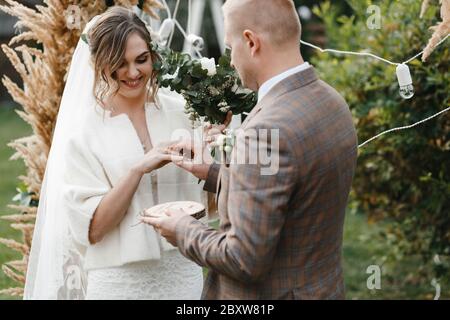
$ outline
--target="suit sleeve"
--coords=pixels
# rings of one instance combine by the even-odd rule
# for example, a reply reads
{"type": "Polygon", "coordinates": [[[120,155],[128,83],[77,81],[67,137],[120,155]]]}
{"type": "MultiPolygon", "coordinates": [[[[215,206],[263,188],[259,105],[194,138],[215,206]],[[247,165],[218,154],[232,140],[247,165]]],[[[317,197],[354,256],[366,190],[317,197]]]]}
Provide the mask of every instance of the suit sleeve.
{"type": "Polygon", "coordinates": [[[265,143],[255,135],[251,135],[246,139],[247,131],[245,136],[238,137],[236,147],[233,151],[233,160],[239,164],[231,164],[229,168],[229,196],[227,202],[228,214],[231,225],[230,229],[226,231],[217,231],[189,217],[182,218],[177,226],[177,239],[179,248],[184,255],[199,264],[241,282],[256,282],[261,281],[271,268],[282,230],[285,224],[288,204],[298,181],[296,161],[291,154],[288,139],[280,133],[276,140],[270,139],[265,143]],[[251,164],[251,155],[255,155],[262,150],[270,152],[273,159],[277,157],[278,161],[276,170],[264,170],[265,166],[259,161],[255,164],[251,164]],[[239,155],[245,155],[245,164],[239,159],[239,155]],[[277,147],[276,142],[280,143],[277,147]]]}
{"type": "Polygon", "coordinates": [[[210,167],[208,172],[208,176],[205,182],[203,190],[212,193],[216,193],[216,189],[218,177],[220,169],[220,165],[216,163],[213,163],[210,167]]]}

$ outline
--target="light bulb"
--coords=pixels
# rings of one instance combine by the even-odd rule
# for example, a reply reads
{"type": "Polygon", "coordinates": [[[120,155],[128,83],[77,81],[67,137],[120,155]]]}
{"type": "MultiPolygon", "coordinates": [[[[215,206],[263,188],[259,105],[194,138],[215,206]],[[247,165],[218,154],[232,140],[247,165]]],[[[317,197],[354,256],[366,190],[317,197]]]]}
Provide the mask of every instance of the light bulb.
{"type": "Polygon", "coordinates": [[[310,9],[306,6],[303,6],[299,7],[298,10],[297,10],[299,14],[301,19],[304,20],[310,20],[312,16],[312,13],[310,9]]]}
{"type": "Polygon", "coordinates": [[[189,34],[187,38],[187,40],[191,45],[197,49],[197,50],[202,51],[204,47],[204,42],[203,38],[200,37],[194,34],[189,34]]]}
{"type": "Polygon", "coordinates": [[[412,83],[412,79],[409,67],[405,64],[399,64],[397,67],[396,72],[399,84],[400,89],[399,90],[400,96],[404,99],[409,99],[413,97],[414,95],[414,88],[412,83]]]}
{"type": "Polygon", "coordinates": [[[162,42],[163,41],[167,41],[167,40],[172,32],[173,32],[175,25],[174,21],[171,19],[165,19],[161,25],[160,29],[159,30],[159,36],[162,42]]]}

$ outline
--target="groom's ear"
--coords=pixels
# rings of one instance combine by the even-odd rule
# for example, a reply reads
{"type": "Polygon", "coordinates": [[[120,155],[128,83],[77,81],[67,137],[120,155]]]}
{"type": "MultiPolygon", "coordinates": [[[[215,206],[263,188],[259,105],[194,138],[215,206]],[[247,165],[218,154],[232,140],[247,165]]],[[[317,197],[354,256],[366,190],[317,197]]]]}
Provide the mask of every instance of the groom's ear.
{"type": "Polygon", "coordinates": [[[253,31],[249,30],[246,30],[243,32],[244,40],[251,53],[252,57],[254,57],[259,50],[261,46],[260,40],[258,36],[253,31]]]}

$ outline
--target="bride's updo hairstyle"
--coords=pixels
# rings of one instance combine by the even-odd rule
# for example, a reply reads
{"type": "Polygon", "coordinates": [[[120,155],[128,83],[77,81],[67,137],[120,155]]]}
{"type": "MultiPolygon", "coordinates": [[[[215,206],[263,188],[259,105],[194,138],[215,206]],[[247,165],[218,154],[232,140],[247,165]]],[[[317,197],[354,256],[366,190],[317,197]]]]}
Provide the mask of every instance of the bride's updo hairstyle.
{"type": "MultiPolygon", "coordinates": [[[[119,90],[119,83],[116,76],[116,72],[119,68],[125,55],[125,50],[127,41],[130,35],[134,33],[138,34],[148,45],[152,62],[153,63],[160,61],[160,56],[151,48],[151,35],[145,23],[132,11],[123,7],[116,6],[109,9],[100,16],[88,33],[88,38],[92,60],[94,67],[94,95],[97,101],[100,105],[104,105],[104,100],[107,96],[116,94],[119,90]],[[107,77],[110,72],[111,78],[107,77]]],[[[149,94],[154,102],[158,87],[156,79],[157,74],[154,70],[150,79],[149,94]]]]}

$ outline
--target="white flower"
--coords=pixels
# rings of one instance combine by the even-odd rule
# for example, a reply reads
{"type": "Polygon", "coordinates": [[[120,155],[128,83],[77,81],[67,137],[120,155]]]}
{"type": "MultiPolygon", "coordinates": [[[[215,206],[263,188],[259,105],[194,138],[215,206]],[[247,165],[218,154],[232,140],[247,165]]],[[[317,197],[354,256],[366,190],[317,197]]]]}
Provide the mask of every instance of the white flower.
{"type": "Polygon", "coordinates": [[[252,93],[253,91],[247,88],[240,88],[242,87],[238,88],[239,89],[235,91],[237,95],[238,94],[243,94],[247,95],[252,93]]]}
{"type": "Polygon", "coordinates": [[[434,263],[438,265],[442,263],[441,262],[439,255],[436,254],[433,258],[434,263]]]}
{"type": "Polygon", "coordinates": [[[173,75],[169,74],[165,74],[162,76],[162,80],[170,80],[175,79],[178,75],[179,69],[177,69],[175,73],[173,75]]]}
{"type": "Polygon", "coordinates": [[[218,106],[220,111],[224,113],[227,113],[231,108],[227,103],[226,101],[223,101],[218,104],[218,106]]]}
{"type": "Polygon", "coordinates": [[[210,94],[214,96],[216,96],[220,95],[220,92],[216,87],[210,86],[208,88],[210,94]]]}
{"type": "Polygon", "coordinates": [[[213,58],[209,59],[205,57],[200,59],[200,62],[203,69],[208,71],[208,76],[213,76],[217,73],[215,59],[213,58]]]}

